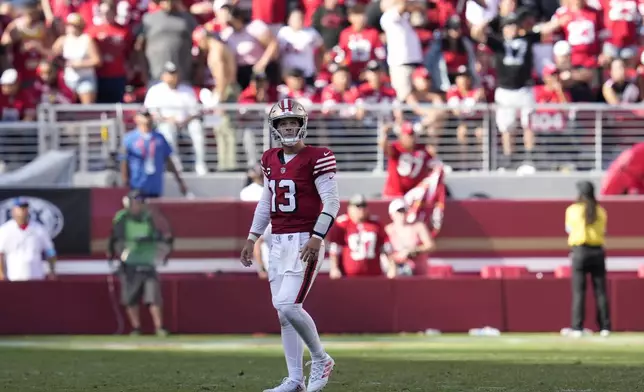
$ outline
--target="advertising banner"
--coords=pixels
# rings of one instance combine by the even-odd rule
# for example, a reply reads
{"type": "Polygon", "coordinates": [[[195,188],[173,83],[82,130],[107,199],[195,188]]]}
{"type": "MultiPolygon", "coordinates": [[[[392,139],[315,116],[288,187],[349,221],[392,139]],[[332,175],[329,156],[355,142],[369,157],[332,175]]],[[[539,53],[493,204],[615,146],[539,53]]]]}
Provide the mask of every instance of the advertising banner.
{"type": "Polygon", "coordinates": [[[11,219],[11,213],[15,197],[22,197],[28,200],[31,219],[41,224],[46,228],[53,239],[57,252],[61,255],[86,255],[90,253],[91,234],[90,229],[90,190],[79,188],[49,189],[31,189],[9,188],[0,190],[0,225],[11,219]]]}

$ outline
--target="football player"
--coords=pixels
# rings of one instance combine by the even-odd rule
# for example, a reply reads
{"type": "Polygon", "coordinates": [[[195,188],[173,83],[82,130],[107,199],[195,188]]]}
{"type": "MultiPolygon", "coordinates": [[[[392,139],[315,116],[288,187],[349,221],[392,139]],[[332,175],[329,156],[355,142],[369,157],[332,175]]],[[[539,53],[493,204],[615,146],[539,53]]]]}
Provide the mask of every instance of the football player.
{"type": "Polygon", "coordinates": [[[263,195],[256,208],[247,241],[241,254],[241,261],[244,266],[251,266],[254,244],[271,222],[271,243],[268,272],[273,304],[277,311],[281,326],[281,334],[289,374],[279,386],[263,392],[317,392],[325,387],[335,363],[321,344],[315,323],[302,306],[321,265],[324,254],[323,242],[341,206],[335,177],[336,160],[332,151],[327,148],[307,146],[303,143],[307,133],[308,114],[302,105],[295,100],[287,98],[276,103],[271,109],[268,116],[268,126],[275,139],[281,144],[281,148],[272,148],[264,152],[260,161],[265,178],[263,195]],[[303,366],[303,340],[311,354],[312,364],[308,385],[304,385],[303,366]]]}

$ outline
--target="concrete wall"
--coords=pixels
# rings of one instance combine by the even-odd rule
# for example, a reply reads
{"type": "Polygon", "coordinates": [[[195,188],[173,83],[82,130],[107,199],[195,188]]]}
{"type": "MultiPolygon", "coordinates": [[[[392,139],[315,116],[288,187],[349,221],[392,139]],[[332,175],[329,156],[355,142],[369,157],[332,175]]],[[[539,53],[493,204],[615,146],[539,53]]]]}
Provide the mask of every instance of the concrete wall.
{"type": "MultiPolygon", "coordinates": [[[[524,176],[520,176],[514,173],[501,173],[495,172],[485,173],[476,172],[472,173],[449,173],[446,178],[449,188],[454,198],[467,198],[474,194],[480,193],[485,194],[493,198],[514,199],[549,199],[574,198],[576,191],[574,185],[579,180],[590,180],[599,186],[602,174],[597,172],[555,173],[542,172],[524,176]]],[[[198,177],[191,173],[185,173],[184,178],[191,191],[199,197],[237,198],[245,183],[245,173],[215,173],[202,177],[198,177]]],[[[341,197],[347,198],[356,193],[362,193],[372,197],[379,195],[383,188],[386,173],[357,172],[344,172],[337,175],[341,197]]],[[[111,183],[111,176],[107,173],[77,173],[75,179],[75,186],[97,186],[101,187],[111,183]]],[[[180,196],[177,185],[172,176],[168,175],[166,179],[166,196],[173,197],[180,196]]]]}

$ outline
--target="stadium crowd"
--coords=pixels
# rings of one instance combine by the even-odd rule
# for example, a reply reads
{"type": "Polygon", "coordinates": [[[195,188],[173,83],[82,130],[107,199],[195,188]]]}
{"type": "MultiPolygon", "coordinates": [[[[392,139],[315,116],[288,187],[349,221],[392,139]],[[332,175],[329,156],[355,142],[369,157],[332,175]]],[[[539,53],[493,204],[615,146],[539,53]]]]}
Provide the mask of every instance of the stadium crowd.
{"type": "MultiPolygon", "coordinates": [[[[175,0],[17,0],[0,6],[2,34],[0,51],[2,121],[33,121],[37,104],[144,103],[149,88],[159,83],[170,86],[154,97],[176,97],[183,106],[201,103],[213,107],[219,102],[262,103],[293,96],[304,104],[319,103],[329,108],[347,105],[352,109],[333,111],[333,115],[362,121],[366,116],[361,104],[404,102],[414,109],[405,115],[414,117],[423,133],[438,138],[447,120],[456,120],[456,139],[464,148],[474,138],[480,145],[483,127],[480,114],[463,108],[475,103],[512,101],[506,90],[529,88],[532,103],[605,102],[610,105],[640,102],[644,99],[644,72],[641,29],[644,6],[635,0],[526,0],[224,0],[213,1],[175,0]],[[524,70],[508,84],[498,62],[524,70]],[[451,114],[421,104],[457,104],[451,114]],[[541,32],[528,47],[518,38],[541,32]]],[[[511,112],[509,122],[496,112],[496,125],[503,134],[522,128],[525,151],[535,143],[532,133],[566,127],[568,113],[542,109],[538,115],[522,116],[511,112]]],[[[203,132],[194,121],[199,115],[192,113],[162,119],[174,130],[189,127],[197,157],[196,170],[203,173],[203,132]]],[[[216,131],[220,170],[234,169],[234,136],[227,125],[216,131]]],[[[503,137],[503,155],[513,155],[511,142],[503,137]]]]}

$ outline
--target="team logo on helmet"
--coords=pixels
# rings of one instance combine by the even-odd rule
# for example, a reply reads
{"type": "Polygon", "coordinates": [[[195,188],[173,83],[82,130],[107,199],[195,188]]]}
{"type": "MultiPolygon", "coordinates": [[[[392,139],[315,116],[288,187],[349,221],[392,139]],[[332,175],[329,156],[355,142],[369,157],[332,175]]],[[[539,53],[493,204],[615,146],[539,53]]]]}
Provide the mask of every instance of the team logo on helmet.
{"type": "Polygon", "coordinates": [[[283,146],[291,146],[304,139],[307,134],[307,130],[308,114],[302,105],[294,99],[286,98],[274,104],[269,113],[268,118],[268,122],[269,128],[275,140],[279,141],[283,146]],[[290,129],[278,129],[280,120],[294,117],[298,122],[298,127],[290,129]]]}

